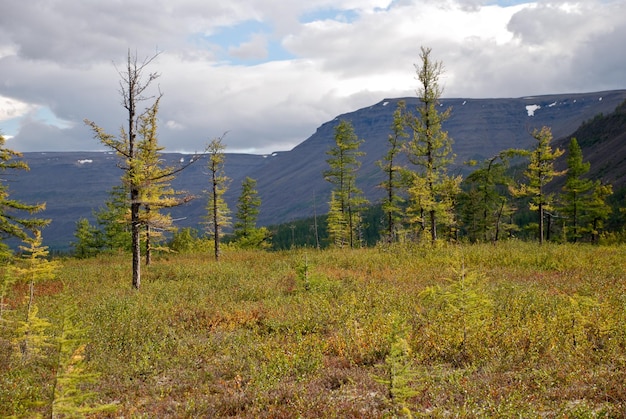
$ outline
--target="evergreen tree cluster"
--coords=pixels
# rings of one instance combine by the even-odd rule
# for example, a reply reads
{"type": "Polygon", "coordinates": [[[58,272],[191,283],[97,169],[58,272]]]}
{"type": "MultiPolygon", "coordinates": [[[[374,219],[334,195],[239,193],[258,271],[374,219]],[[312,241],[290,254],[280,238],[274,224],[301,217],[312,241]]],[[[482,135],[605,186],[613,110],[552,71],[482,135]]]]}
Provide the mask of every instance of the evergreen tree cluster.
{"type": "MultiPolygon", "coordinates": [[[[234,224],[223,196],[231,183],[224,173],[225,147],[220,138],[211,141],[202,156],[191,158],[189,165],[206,157],[209,177],[204,231],[177,230],[167,210],[195,198],[170,187],[176,175],[186,167],[168,167],[163,164],[162,148],[158,143],[158,115],[161,93],[150,96],[147,90],[160,75],[154,73],[144,74],[156,56],[140,61],[129,53],[127,65],[120,71],[122,103],[129,117],[117,138],[107,133],[94,122],[86,121],[100,142],[118,154],[122,171],[121,182],[112,189],[106,203],[94,213],[95,226],[86,219],[77,220],[73,246],[75,257],[90,257],[103,252],[130,251],[133,255],[133,287],[140,288],[139,262],[142,253],[148,266],[154,250],[183,251],[193,248],[211,249],[218,260],[222,245],[248,249],[286,248],[303,244],[314,247],[330,245],[352,248],[381,242],[418,241],[435,243],[439,240],[495,241],[508,237],[535,237],[541,242],[548,240],[597,242],[611,215],[611,206],[607,203],[613,192],[611,186],[586,178],[590,169],[575,138],[569,144],[566,170],[555,170],[555,162],[565,151],[551,147],[552,134],[547,126],[531,133],[537,144],[530,150],[505,150],[482,162],[466,162],[475,170],[464,179],[448,172],[454,160],[453,141],[443,127],[452,110],[442,109],[439,101],[443,91],[439,81],[444,72],[443,63],[431,59],[431,49],[422,47],[416,71],[418,106],[410,110],[402,100],[394,113],[386,153],[378,163],[385,177],[379,186],[386,192],[382,201],[370,205],[358,185],[358,173],[364,153],[359,149],[364,140],[358,138],[351,123],[342,119],[335,128],[334,144],[327,152],[328,169],[321,175],[333,185],[327,215],[271,228],[255,226],[261,205],[254,178],[243,179],[234,224]],[[561,191],[555,186],[554,179],[566,176],[561,191]],[[151,104],[141,112],[138,104],[151,99],[151,104]]],[[[45,204],[28,205],[9,198],[8,187],[3,182],[0,186],[0,230],[4,238],[15,237],[29,243],[50,220],[17,216],[20,212],[31,215],[45,208],[45,204]]],[[[19,154],[4,147],[4,138],[0,137],[0,170],[28,169],[19,154]]],[[[10,260],[11,252],[4,244],[3,252],[10,260]]]]}
{"type": "MultiPolygon", "coordinates": [[[[612,193],[612,187],[584,178],[589,170],[589,163],[583,163],[582,153],[575,139],[570,143],[566,170],[555,170],[555,162],[565,151],[552,148],[552,133],[548,126],[530,133],[537,143],[531,150],[507,149],[482,162],[471,161],[466,164],[477,169],[465,178],[449,175],[448,169],[455,159],[452,149],[453,141],[442,127],[452,109],[439,110],[442,91],[438,81],[443,73],[443,63],[432,60],[430,48],[421,48],[420,65],[416,65],[416,79],[420,82],[417,92],[419,103],[415,112],[407,109],[404,101],[400,101],[394,115],[388,142],[388,151],[378,164],[385,175],[380,187],[385,190],[385,196],[379,204],[384,213],[379,224],[379,240],[385,243],[408,241],[468,240],[472,242],[494,242],[505,237],[535,235],[540,243],[554,239],[552,232],[560,228],[560,240],[577,241],[583,239],[596,242],[611,212],[607,199],[612,193]],[[555,189],[553,180],[568,174],[560,195],[555,189]],[[516,176],[511,164],[524,168],[521,176],[516,176]],[[400,165],[401,155],[408,164],[400,165]],[[534,220],[526,216],[535,211],[534,220]]],[[[364,224],[361,216],[367,203],[356,186],[359,157],[364,154],[357,150],[362,141],[357,138],[349,121],[340,121],[336,127],[335,144],[328,152],[329,170],[323,174],[333,185],[326,224],[330,243],[341,247],[358,245],[364,242],[363,232],[370,226],[364,224]]]]}

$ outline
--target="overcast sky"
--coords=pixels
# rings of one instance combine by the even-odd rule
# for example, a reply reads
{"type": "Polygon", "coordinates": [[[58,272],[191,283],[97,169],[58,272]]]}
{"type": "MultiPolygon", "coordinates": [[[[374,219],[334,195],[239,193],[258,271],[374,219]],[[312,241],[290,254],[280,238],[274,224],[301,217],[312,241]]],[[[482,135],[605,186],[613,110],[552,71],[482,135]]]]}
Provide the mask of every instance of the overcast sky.
{"type": "Polygon", "coordinates": [[[161,74],[154,87],[163,93],[160,112],[159,142],[168,151],[202,151],[208,142],[226,132],[227,152],[265,153],[288,150],[309,137],[317,127],[338,115],[377,103],[381,99],[416,95],[415,69],[421,45],[432,48],[432,58],[443,62],[446,72],[441,81],[445,97],[517,97],[541,94],[587,92],[626,88],[626,0],[543,1],[493,0],[129,0],[88,1],[80,0],[0,0],[0,130],[8,138],[7,146],[17,151],[63,151],[104,150],[82,121],[88,117],[112,134],[118,134],[125,117],[119,93],[119,66],[123,66],[129,49],[141,59],[160,53],[148,70],[161,74]]]}

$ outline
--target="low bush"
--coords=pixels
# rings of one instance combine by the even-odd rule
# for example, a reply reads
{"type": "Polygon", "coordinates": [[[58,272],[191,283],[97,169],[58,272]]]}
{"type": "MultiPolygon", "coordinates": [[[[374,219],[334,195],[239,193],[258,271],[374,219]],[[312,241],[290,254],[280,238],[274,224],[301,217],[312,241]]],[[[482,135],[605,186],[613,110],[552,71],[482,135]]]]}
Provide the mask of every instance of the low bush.
{"type": "Polygon", "coordinates": [[[38,333],[52,344],[28,361],[19,357],[16,342],[19,320],[25,318],[24,287],[14,283],[5,294],[8,305],[0,325],[0,412],[9,416],[49,416],[55,404],[55,380],[68,376],[69,369],[78,368],[80,378],[64,388],[89,394],[89,400],[74,399],[70,408],[93,408],[92,417],[390,417],[394,416],[435,417],[621,417],[626,411],[626,311],[625,247],[595,247],[583,245],[538,245],[513,241],[492,245],[396,246],[354,250],[297,250],[272,253],[229,249],[217,263],[208,253],[165,254],[146,270],[140,292],[130,287],[130,260],[124,254],[65,260],[56,277],[64,286],[43,288],[37,298],[38,316],[50,325],[38,333]],[[81,331],[80,340],[60,351],[68,306],[72,306],[72,326],[81,331]]]}

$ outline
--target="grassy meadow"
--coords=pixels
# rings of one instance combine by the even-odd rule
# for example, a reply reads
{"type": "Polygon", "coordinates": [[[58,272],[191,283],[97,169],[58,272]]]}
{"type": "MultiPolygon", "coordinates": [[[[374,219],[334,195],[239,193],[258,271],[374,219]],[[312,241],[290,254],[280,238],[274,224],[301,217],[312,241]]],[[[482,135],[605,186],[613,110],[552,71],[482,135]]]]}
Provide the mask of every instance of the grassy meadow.
{"type": "Polygon", "coordinates": [[[131,290],[130,255],[103,256],[86,260],[64,259],[55,279],[35,284],[35,301],[39,326],[28,330],[29,353],[23,352],[27,284],[15,284],[8,293],[0,327],[0,415],[20,417],[226,417],[259,418],[510,417],[584,418],[626,416],[626,247],[538,244],[513,241],[492,245],[374,248],[355,250],[297,250],[278,252],[226,251],[218,264],[207,254],[162,255],[143,274],[141,291],[131,290]]]}

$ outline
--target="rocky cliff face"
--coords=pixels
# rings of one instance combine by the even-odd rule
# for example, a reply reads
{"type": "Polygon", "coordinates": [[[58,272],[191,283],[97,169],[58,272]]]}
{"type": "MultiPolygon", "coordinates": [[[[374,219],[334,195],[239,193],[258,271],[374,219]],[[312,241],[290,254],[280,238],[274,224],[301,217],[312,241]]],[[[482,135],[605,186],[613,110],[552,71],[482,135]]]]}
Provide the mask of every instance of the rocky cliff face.
{"type": "MultiPolygon", "coordinates": [[[[385,154],[393,115],[399,100],[406,100],[408,109],[416,109],[418,98],[385,99],[369,107],[342,115],[321,125],[314,134],[290,151],[275,153],[267,156],[227,154],[226,173],[232,180],[227,200],[232,211],[236,212],[236,201],[243,178],[249,176],[257,180],[257,188],[262,201],[259,223],[263,225],[280,223],[327,212],[330,186],[321,176],[327,168],[326,152],[334,143],[334,128],[340,119],[351,121],[359,138],[364,140],[361,149],[365,153],[357,182],[371,202],[376,202],[383,193],[377,186],[382,180],[382,174],[376,163],[385,154]]],[[[457,157],[452,171],[464,172],[463,162],[471,159],[482,160],[508,148],[528,148],[534,143],[530,134],[535,127],[550,126],[556,139],[570,135],[583,123],[600,114],[611,114],[626,98],[626,90],[583,94],[566,94],[504,99],[442,99],[441,110],[451,107],[451,116],[444,126],[454,142],[453,149],[457,157]]],[[[12,196],[29,203],[47,201],[45,216],[54,220],[44,233],[45,242],[53,248],[66,249],[73,238],[75,223],[81,217],[93,218],[91,213],[103,205],[112,186],[118,183],[122,171],[117,168],[115,156],[109,153],[76,152],[72,153],[25,153],[25,159],[31,168],[30,172],[17,174],[8,181],[12,196]]],[[[205,213],[206,197],[203,191],[207,188],[206,162],[199,161],[180,174],[173,186],[198,196],[192,202],[171,212],[181,226],[199,226],[205,213]]],[[[190,157],[178,154],[166,154],[166,158],[172,166],[190,157]]],[[[626,161],[614,161],[612,170],[621,170],[626,173],[626,161]]],[[[622,143],[613,143],[604,153],[613,153],[622,143]]]]}

